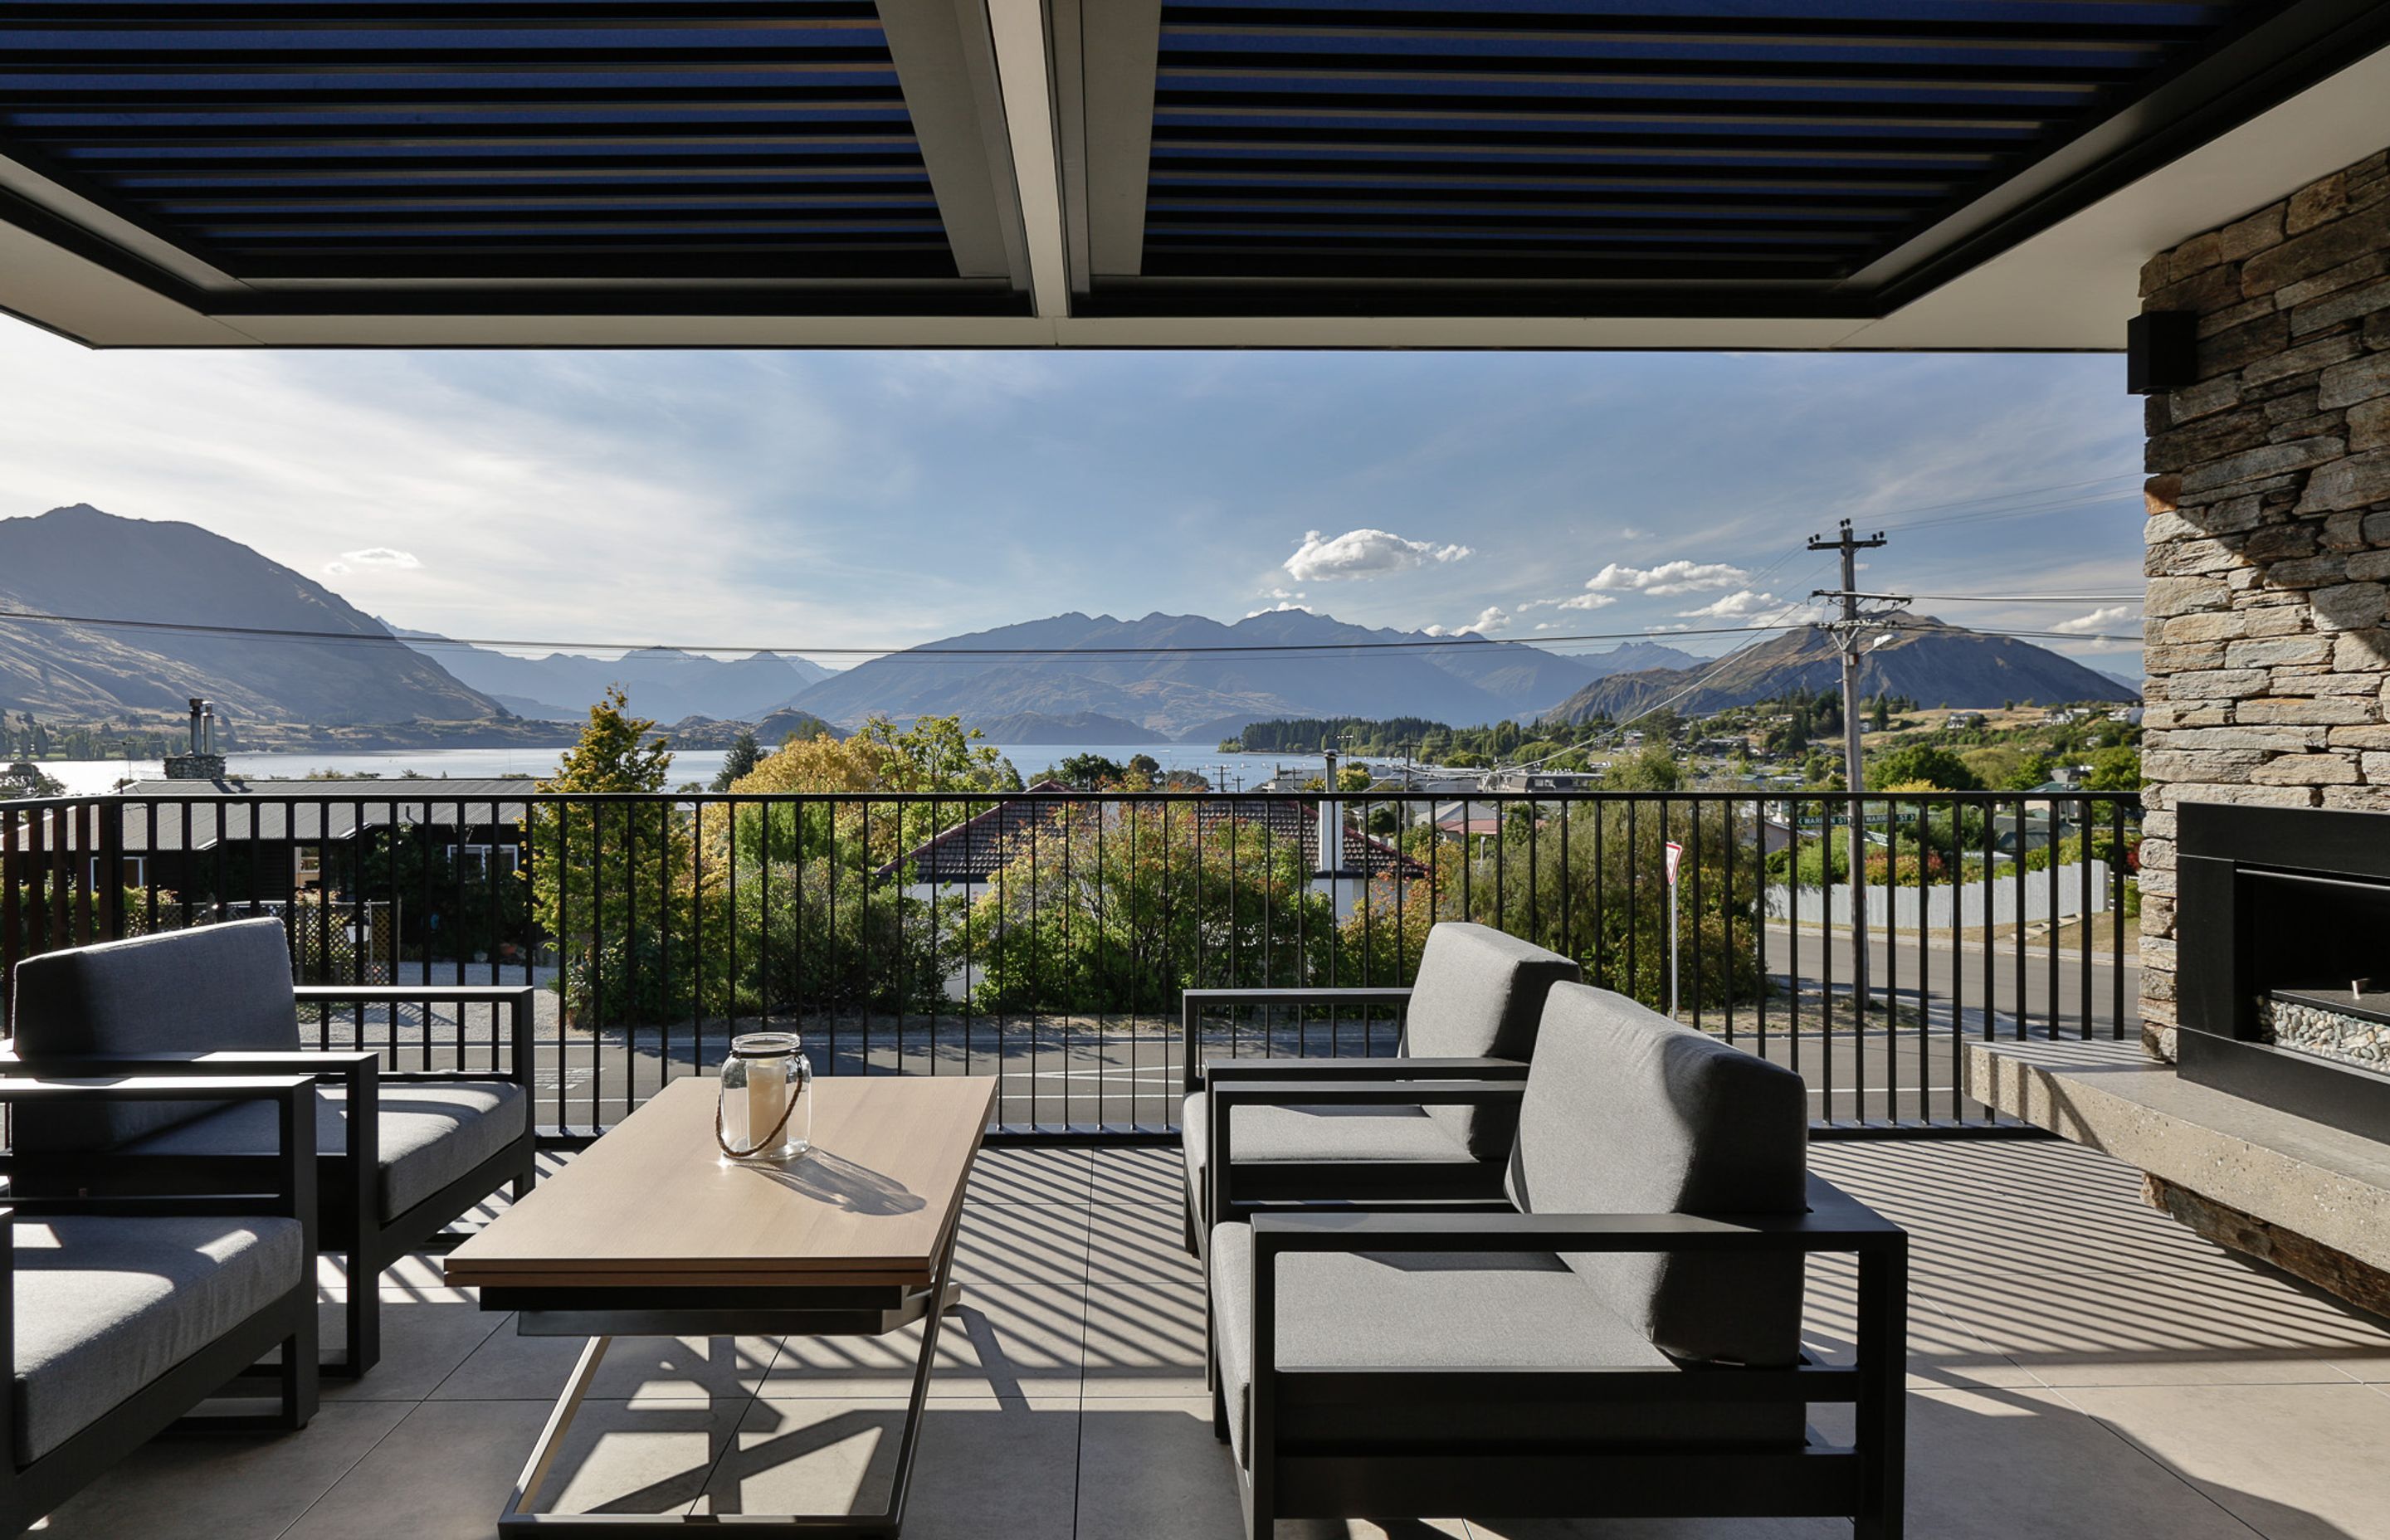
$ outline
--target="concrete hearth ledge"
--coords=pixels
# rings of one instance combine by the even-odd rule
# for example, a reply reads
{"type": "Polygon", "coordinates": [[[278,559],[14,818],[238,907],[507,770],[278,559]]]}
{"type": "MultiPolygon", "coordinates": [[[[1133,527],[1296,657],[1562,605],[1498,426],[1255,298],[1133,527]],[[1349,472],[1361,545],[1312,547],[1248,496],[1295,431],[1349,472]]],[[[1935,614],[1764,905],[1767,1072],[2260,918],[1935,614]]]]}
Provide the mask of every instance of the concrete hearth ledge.
{"type": "Polygon", "coordinates": [[[2390,1272],[2390,1146],[2181,1080],[2172,1066],[2152,1061],[2137,1042],[1976,1042],[1969,1046],[1966,1071],[1969,1094],[2006,1114],[2113,1156],[2165,1183],[2334,1251],[2372,1269],[2390,1272]]]}

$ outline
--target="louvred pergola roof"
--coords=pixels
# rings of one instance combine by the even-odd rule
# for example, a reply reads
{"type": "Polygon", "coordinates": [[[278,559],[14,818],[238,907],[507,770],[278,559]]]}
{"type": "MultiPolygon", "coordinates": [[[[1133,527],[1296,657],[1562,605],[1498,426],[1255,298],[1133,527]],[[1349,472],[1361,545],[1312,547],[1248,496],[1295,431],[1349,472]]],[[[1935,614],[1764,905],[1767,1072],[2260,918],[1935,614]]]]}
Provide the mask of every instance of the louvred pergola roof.
{"type": "Polygon", "coordinates": [[[2390,6],[2345,0],[12,0],[0,4],[0,306],[95,345],[660,345],[2119,347],[2140,259],[2390,142],[2390,6]]]}

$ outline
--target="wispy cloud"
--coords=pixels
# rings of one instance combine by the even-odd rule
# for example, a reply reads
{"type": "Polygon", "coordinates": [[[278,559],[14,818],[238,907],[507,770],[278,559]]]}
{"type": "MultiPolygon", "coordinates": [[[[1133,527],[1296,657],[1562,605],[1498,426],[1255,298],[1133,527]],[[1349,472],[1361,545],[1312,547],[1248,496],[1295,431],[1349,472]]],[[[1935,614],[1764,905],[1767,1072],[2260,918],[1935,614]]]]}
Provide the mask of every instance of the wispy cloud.
{"type": "Polygon", "coordinates": [[[1485,608],[1475,620],[1464,625],[1448,628],[1440,624],[1432,624],[1423,628],[1424,634],[1433,636],[1451,636],[1475,634],[1484,635],[1510,626],[1513,622],[1511,618],[1499,605],[1485,608]]]}
{"type": "Polygon", "coordinates": [[[1472,554],[1469,546],[1408,539],[1380,529],[1361,528],[1330,538],[1316,531],[1308,532],[1297,551],[1284,561],[1284,570],[1299,583],[1374,577],[1435,563],[1448,563],[1463,559],[1472,554]]]}
{"type": "Polygon", "coordinates": [[[1691,610],[1676,611],[1680,618],[1742,619],[1772,614],[1785,608],[1785,602],[1772,594],[1745,588],[1722,597],[1706,605],[1691,610]]]}
{"type": "Polygon", "coordinates": [[[1668,597],[1709,589],[1727,588],[1746,581],[1750,575],[1744,569],[1724,563],[1704,563],[1680,558],[1648,568],[1637,568],[1615,563],[1608,564],[1585,584],[1590,592],[1628,591],[1658,597],[1668,597]]]}
{"type": "Polygon", "coordinates": [[[2141,611],[2130,605],[2116,605],[2097,609],[2087,614],[2056,623],[2049,628],[2055,631],[2073,634],[2092,634],[2115,631],[2122,627],[2139,622],[2141,611]]]}
{"type": "Polygon", "coordinates": [[[370,547],[342,553],[342,570],[347,571],[353,567],[376,567],[403,570],[419,569],[423,564],[415,554],[389,547],[370,547]]]}

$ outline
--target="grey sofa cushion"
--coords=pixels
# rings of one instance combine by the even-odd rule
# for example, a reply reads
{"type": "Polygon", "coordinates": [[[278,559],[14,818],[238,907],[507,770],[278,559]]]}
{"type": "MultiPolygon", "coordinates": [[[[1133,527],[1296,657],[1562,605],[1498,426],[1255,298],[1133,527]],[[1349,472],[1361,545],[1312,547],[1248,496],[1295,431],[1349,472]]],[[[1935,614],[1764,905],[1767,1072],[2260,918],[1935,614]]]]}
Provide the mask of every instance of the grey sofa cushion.
{"type": "MultiPolygon", "coordinates": [[[[1277,1364],[1281,1367],[1677,1368],[1631,1325],[1605,1307],[1587,1281],[1551,1253],[1329,1253],[1282,1255],[1279,1264],[1277,1364]]],[[[1473,1402],[1449,1397],[1419,1405],[1388,1401],[1305,1412],[1280,1410],[1279,1434],[1291,1443],[1322,1440],[1370,1444],[1417,1440],[1425,1450],[1452,1454],[1473,1445],[1523,1453],[1552,1444],[1636,1446],[1792,1443],[1803,1436],[1804,1412],[1799,1405],[1607,1405],[1538,1399],[1473,1402]]],[[[1214,1332],[1236,1457],[1244,1463],[1252,1412],[1252,1226],[1240,1223],[1214,1226],[1209,1251],[1214,1332]]]]}
{"type": "Polygon", "coordinates": [[[78,1216],[15,1222],[14,1457],[19,1467],[45,1455],[104,1414],[307,1279],[302,1228],[294,1219],[268,1218],[78,1216]]]}
{"type": "MultiPolygon", "coordinates": [[[[1244,1107],[1235,1111],[1233,1148],[1238,1163],[1343,1161],[1459,1161],[1470,1157],[1457,1136],[1419,1108],[1357,1108],[1306,1106],[1244,1107]]],[[[1206,1093],[1197,1092],[1184,1099],[1181,1126],[1184,1164],[1192,1213],[1208,1218],[1206,1180],[1209,1117],[1206,1093]]]]}
{"type": "MultiPolygon", "coordinates": [[[[519,1085],[506,1082],[430,1083],[384,1080],[379,1085],[379,1197],[384,1220],[397,1217],[520,1137],[526,1126],[529,1101],[519,1085]]],[[[276,1149],[275,1113],[270,1104],[246,1101],[135,1141],[130,1152],[170,1155],[268,1155],[276,1149]]],[[[346,1095],[337,1086],[318,1087],[318,1149],[326,1155],[346,1150],[346,1095]]]]}
{"type": "MultiPolygon", "coordinates": [[[[1562,984],[1550,993],[1506,1184],[1514,1203],[1530,1213],[1788,1214],[1805,1211],[1806,1089],[1797,1074],[1668,1020],[1620,995],[1581,984],[1562,984]]],[[[1803,1271],[1798,1253],[1766,1258],[1578,1253],[1567,1259],[1607,1306],[1677,1357],[1780,1367],[1797,1363],[1803,1271]]]]}
{"type": "MultiPolygon", "coordinates": [[[[1497,1057],[1523,1060],[1533,1059],[1547,994],[1555,983],[1578,980],[1581,971],[1570,958],[1493,929],[1473,923],[1442,922],[1430,928],[1406,1016],[1403,1052],[1419,1057],[1497,1057]]],[[[1499,1160],[1508,1152],[1514,1136],[1517,1116],[1512,1105],[1484,1107],[1438,1107],[1428,1111],[1478,1159],[1499,1160]]]]}
{"type": "MultiPolygon", "coordinates": [[[[19,962],[15,969],[17,1051],[25,1058],[214,1051],[288,1051],[301,1046],[290,958],[283,922],[269,917],[44,954],[19,962]]],[[[223,1103],[156,1102],[19,1108],[17,1147],[28,1152],[101,1149],[206,1113],[223,1103]]]]}

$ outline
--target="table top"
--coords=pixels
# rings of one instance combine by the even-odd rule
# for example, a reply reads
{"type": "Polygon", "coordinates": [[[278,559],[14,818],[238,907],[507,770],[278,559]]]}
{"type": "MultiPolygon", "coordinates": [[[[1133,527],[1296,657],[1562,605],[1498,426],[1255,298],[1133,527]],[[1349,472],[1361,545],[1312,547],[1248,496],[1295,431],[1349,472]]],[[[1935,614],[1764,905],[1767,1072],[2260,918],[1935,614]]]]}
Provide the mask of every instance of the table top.
{"type": "Polygon", "coordinates": [[[780,1166],[743,1165],[723,1161],[713,1140],[717,1085],[709,1076],[677,1079],[448,1255],[444,1274],[451,1286],[511,1287],[927,1286],[947,1233],[959,1214],[965,1183],[993,1110],[996,1081],[985,1076],[818,1077],[813,1086],[812,1150],[780,1166]]]}

